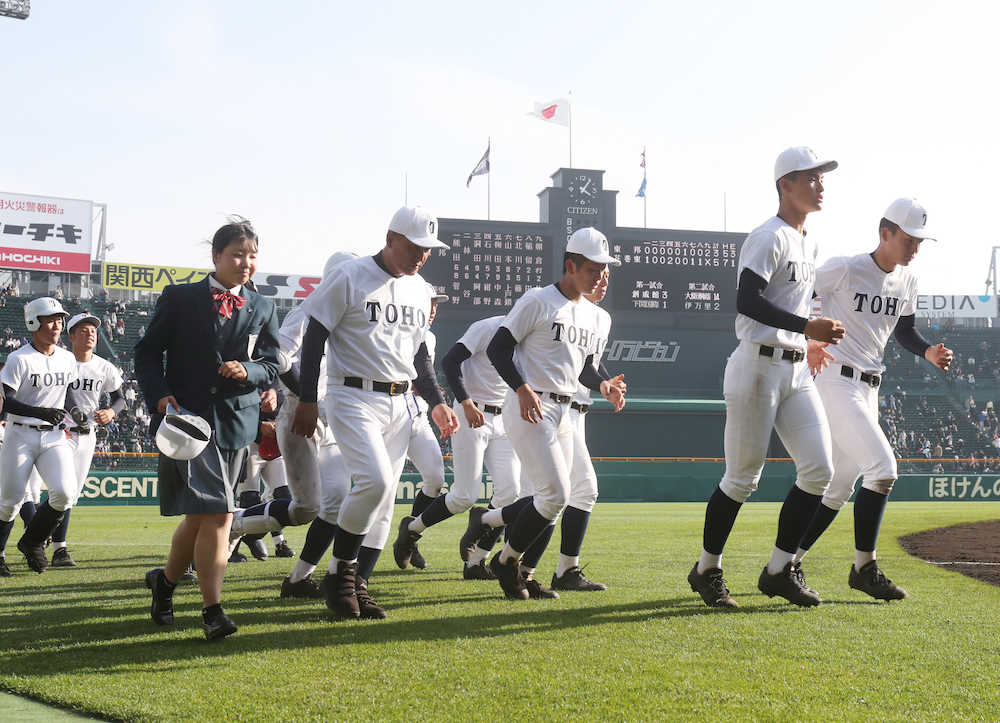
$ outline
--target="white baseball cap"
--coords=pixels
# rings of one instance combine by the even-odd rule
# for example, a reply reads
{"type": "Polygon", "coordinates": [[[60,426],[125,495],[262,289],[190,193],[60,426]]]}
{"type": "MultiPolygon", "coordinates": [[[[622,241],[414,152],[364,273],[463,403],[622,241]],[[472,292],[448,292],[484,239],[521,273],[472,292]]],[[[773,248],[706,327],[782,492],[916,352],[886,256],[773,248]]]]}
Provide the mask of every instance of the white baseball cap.
{"type": "Polygon", "coordinates": [[[821,161],[811,148],[803,146],[789,148],[781,152],[775,161],[774,174],[774,180],[776,181],[790,173],[808,170],[818,170],[823,173],[836,169],[839,165],[837,161],[829,160],[821,161]]]}
{"type": "Polygon", "coordinates": [[[923,239],[936,239],[927,227],[927,214],[925,209],[915,198],[899,198],[892,202],[883,215],[883,217],[899,226],[904,232],[916,238],[923,239]]]}
{"type": "Polygon", "coordinates": [[[74,315],[74,316],[69,319],[66,325],[66,330],[70,331],[78,324],[82,322],[87,322],[91,323],[99,328],[102,323],[100,319],[92,314],[85,312],[74,315]]]}
{"type": "Polygon", "coordinates": [[[577,253],[594,262],[616,266],[620,266],[621,262],[609,253],[609,244],[605,235],[592,226],[576,230],[570,237],[567,244],[566,251],[570,253],[577,253]]]}
{"type": "Polygon", "coordinates": [[[170,458],[178,460],[189,460],[198,456],[206,447],[211,435],[211,428],[207,421],[196,415],[185,413],[169,413],[178,411],[170,406],[156,433],[155,441],[160,452],[170,458]]]}
{"type": "Polygon", "coordinates": [[[446,244],[437,239],[438,223],[437,218],[429,212],[421,207],[408,207],[404,206],[397,210],[389,224],[389,230],[404,236],[413,243],[424,248],[448,248],[446,244]]]}
{"type": "Polygon", "coordinates": [[[447,302],[450,298],[447,294],[439,293],[433,285],[433,284],[428,283],[428,288],[431,295],[431,300],[439,303],[443,302],[447,302]]]}

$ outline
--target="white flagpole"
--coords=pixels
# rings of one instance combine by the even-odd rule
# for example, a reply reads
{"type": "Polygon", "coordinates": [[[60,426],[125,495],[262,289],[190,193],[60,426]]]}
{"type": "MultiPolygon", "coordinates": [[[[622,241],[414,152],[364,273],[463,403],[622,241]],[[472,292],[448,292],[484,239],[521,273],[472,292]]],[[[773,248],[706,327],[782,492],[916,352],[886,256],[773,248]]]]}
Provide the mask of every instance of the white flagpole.
{"type": "Polygon", "coordinates": [[[488,191],[487,206],[487,220],[491,220],[491,179],[493,163],[492,153],[491,138],[488,136],[488,154],[487,161],[489,165],[487,172],[488,191]]]}
{"type": "Polygon", "coordinates": [[[569,116],[568,120],[569,136],[569,167],[573,167],[572,156],[572,148],[573,144],[572,135],[572,91],[569,91],[569,105],[568,112],[569,116]]]}
{"type": "Polygon", "coordinates": [[[643,187],[644,223],[644,229],[647,229],[647,202],[648,190],[646,186],[647,174],[647,165],[646,148],[644,145],[643,154],[643,168],[644,174],[643,187]]]}

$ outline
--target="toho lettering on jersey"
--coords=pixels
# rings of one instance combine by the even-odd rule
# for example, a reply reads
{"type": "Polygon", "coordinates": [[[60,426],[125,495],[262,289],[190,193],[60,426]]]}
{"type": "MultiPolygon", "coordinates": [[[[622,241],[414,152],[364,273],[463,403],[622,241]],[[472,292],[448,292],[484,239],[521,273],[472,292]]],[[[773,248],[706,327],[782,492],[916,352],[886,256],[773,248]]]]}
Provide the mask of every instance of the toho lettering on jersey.
{"type": "Polygon", "coordinates": [[[123,382],[121,374],[112,363],[94,354],[88,362],[78,362],[78,378],[68,385],[69,396],[74,406],[86,415],[89,421],[93,421],[95,412],[99,407],[101,394],[113,392],[121,388],[123,382]]]}
{"type": "MultiPolygon", "coordinates": [[[[32,406],[52,408],[62,408],[65,401],[67,388],[78,379],[77,362],[73,354],[60,347],[55,347],[51,355],[44,355],[29,344],[21,347],[9,355],[6,363],[0,374],[0,382],[14,390],[14,397],[21,403],[32,406]]],[[[12,421],[33,425],[48,425],[47,421],[10,413],[9,417],[12,421]]]]}

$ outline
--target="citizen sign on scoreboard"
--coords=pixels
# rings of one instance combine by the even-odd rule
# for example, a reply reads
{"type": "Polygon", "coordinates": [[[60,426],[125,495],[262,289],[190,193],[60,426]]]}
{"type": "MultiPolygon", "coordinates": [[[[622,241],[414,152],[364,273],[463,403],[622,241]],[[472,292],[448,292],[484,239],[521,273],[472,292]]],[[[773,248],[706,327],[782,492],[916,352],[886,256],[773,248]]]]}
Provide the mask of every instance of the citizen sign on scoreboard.
{"type": "Polygon", "coordinates": [[[89,273],[92,244],[92,201],[34,196],[4,192],[0,192],[0,268],[40,270],[58,273],[89,273]]]}

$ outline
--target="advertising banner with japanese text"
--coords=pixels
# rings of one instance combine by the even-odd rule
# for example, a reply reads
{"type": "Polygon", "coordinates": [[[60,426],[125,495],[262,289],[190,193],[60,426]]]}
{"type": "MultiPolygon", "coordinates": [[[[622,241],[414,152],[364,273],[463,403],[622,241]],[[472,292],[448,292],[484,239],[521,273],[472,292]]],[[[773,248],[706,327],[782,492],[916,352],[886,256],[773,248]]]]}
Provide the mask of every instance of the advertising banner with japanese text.
{"type": "Polygon", "coordinates": [[[27,195],[0,191],[0,268],[39,270],[57,273],[89,273],[92,248],[92,220],[93,206],[92,201],[27,195]]]}
{"type": "MultiPolygon", "coordinates": [[[[192,283],[202,280],[211,269],[152,265],[146,264],[105,262],[102,271],[102,286],[106,289],[113,289],[161,292],[168,285],[192,283]]],[[[321,280],[320,276],[310,276],[275,274],[264,272],[257,272],[253,278],[258,293],[271,299],[304,299],[314,290],[321,280]]]]}

